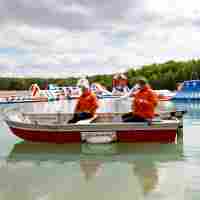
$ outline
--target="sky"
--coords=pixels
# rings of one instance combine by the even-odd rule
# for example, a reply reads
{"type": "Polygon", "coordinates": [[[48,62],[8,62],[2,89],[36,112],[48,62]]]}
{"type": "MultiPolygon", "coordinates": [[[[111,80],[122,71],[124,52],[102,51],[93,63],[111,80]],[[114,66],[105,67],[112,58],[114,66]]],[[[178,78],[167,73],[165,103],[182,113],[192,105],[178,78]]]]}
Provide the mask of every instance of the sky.
{"type": "Polygon", "coordinates": [[[83,0],[39,0],[35,1],[31,0],[0,0],[0,76],[47,77],[56,77],[81,76],[97,74],[102,74],[122,72],[131,67],[137,68],[145,64],[162,63],[171,60],[187,60],[199,58],[200,52],[200,0],[83,0]]]}

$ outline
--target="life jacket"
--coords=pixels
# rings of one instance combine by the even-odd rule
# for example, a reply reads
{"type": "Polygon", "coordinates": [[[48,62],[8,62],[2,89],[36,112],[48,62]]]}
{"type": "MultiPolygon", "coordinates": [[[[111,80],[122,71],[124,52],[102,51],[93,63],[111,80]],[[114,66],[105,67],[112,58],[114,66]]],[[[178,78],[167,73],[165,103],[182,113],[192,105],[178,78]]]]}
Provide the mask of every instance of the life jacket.
{"type": "Polygon", "coordinates": [[[133,100],[132,109],[134,115],[147,119],[149,118],[150,119],[154,117],[155,115],[155,110],[156,106],[158,103],[158,97],[156,93],[155,93],[148,85],[143,88],[135,92],[133,100]]]}
{"type": "Polygon", "coordinates": [[[98,107],[99,107],[98,102],[98,100],[95,94],[89,90],[87,90],[83,92],[81,96],[80,96],[76,105],[75,112],[87,112],[92,114],[93,115],[95,114],[98,107]]]}

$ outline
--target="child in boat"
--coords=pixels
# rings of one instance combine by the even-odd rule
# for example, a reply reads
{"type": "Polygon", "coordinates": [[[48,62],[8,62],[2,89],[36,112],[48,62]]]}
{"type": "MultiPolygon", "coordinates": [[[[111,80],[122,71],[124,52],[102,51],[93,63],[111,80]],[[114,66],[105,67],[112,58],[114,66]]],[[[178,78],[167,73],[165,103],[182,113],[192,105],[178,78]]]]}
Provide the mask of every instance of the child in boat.
{"type": "Polygon", "coordinates": [[[141,77],[137,79],[138,88],[137,91],[134,92],[133,96],[134,96],[132,104],[132,112],[126,114],[122,116],[123,123],[124,122],[149,122],[155,115],[155,109],[158,103],[158,97],[156,93],[152,90],[148,83],[147,79],[143,77],[141,77]]]}
{"type": "Polygon", "coordinates": [[[99,106],[98,104],[98,100],[96,96],[89,88],[89,81],[86,79],[80,79],[77,84],[77,86],[81,88],[82,93],[78,100],[76,105],[75,108],[73,118],[68,121],[68,123],[75,123],[81,120],[83,120],[91,118],[95,116],[96,111],[99,106]]]}

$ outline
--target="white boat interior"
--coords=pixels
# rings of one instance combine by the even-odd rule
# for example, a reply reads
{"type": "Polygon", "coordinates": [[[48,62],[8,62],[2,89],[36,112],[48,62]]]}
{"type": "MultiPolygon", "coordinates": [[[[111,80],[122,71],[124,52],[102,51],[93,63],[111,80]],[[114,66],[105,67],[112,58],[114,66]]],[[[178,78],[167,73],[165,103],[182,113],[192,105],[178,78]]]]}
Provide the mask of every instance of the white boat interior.
{"type": "Polygon", "coordinates": [[[157,129],[164,128],[177,128],[182,121],[175,116],[173,116],[169,113],[164,113],[158,117],[152,120],[150,124],[146,122],[135,122],[123,123],[121,117],[123,113],[100,113],[95,117],[93,119],[85,120],[81,123],[72,124],[68,124],[68,120],[72,118],[72,114],[66,113],[30,113],[14,112],[16,113],[11,113],[6,116],[6,120],[8,124],[20,127],[27,127],[25,128],[31,127],[35,129],[42,128],[42,129],[63,130],[63,129],[73,131],[77,130],[78,131],[89,131],[93,130],[98,131],[123,130],[129,130],[134,128],[140,129],[153,128],[157,129]]]}

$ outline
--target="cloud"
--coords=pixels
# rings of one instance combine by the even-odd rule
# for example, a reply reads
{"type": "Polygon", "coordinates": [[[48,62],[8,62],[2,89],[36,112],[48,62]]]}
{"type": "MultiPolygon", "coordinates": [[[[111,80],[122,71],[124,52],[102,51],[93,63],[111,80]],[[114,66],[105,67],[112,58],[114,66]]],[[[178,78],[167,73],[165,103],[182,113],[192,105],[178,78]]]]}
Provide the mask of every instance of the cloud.
{"type": "Polygon", "coordinates": [[[100,1],[96,0],[62,0],[58,1],[54,0],[38,0],[37,2],[29,0],[18,0],[12,1],[2,0],[0,3],[0,25],[1,29],[0,36],[0,72],[6,73],[5,67],[8,66],[7,72],[9,75],[24,76],[53,76],[61,77],[84,74],[107,73],[112,73],[124,68],[157,62],[162,62],[173,59],[185,59],[198,58],[199,46],[199,35],[200,7],[198,1],[192,0],[189,2],[185,0],[164,1],[154,0],[121,0],[117,1],[113,0],[108,1],[104,0],[100,1]]]}
{"type": "Polygon", "coordinates": [[[36,2],[29,0],[17,0],[13,2],[5,0],[1,0],[1,19],[2,23],[13,23],[26,24],[38,27],[42,26],[46,27],[63,28],[69,30],[81,30],[105,27],[111,23],[116,22],[123,19],[130,7],[134,7],[141,4],[136,1],[127,0],[123,1],[119,0],[117,4],[115,0],[110,0],[109,2],[105,0],[100,1],[94,0],[84,1],[86,0],[69,0],[65,1],[63,0],[59,1],[53,0],[49,1],[45,0],[39,0],[36,2]]]}

